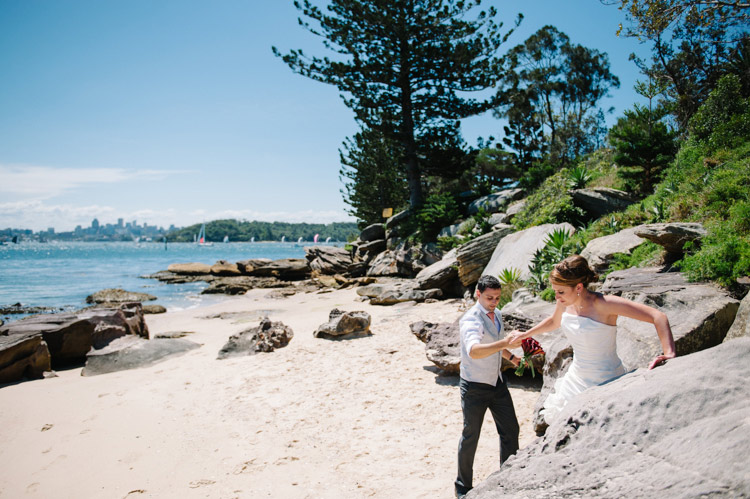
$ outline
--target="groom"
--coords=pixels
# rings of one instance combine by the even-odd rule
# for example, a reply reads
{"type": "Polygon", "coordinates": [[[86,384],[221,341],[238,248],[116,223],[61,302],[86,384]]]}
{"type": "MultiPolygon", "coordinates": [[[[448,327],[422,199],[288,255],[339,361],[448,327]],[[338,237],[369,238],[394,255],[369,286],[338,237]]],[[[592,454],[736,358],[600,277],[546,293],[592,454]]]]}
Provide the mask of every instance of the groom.
{"type": "Polygon", "coordinates": [[[458,474],[455,484],[456,496],[461,499],[473,486],[473,462],[486,409],[491,411],[500,439],[500,464],[517,451],[519,428],[511,397],[501,370],[503,356],[517,366],[519,360],[506,349],[521,343],[511,344],[504,336],[500,311],[496,308],[500,300],[501,284],[495,276],[483,275],[478,282],[476,290],[477,303],[463,315],[460,321],[460,347],[461,351],[460,382],[461,403],[463,415],[463,429],[458,448],[458,474]]]}

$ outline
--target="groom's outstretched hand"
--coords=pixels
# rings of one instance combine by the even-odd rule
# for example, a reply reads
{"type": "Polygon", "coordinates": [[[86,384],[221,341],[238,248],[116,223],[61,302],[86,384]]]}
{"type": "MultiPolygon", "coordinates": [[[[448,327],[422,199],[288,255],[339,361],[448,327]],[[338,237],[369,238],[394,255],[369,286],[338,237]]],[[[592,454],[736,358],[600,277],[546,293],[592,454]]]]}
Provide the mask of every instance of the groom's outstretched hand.
{"type": "Polygon", "coordinates": [[[512,330],[506,337],[509,342],[509,348],[516,348],[521,346],[523,338],[523,332],[516,330],[512,330]]]}
{"type": "Polygon", "coordinates": [[[661,365],[666,364],[667,360],[675,357],[675,354],[664,354],[657,356],[650,364],[648,368],[650,370],[661,365]]]}

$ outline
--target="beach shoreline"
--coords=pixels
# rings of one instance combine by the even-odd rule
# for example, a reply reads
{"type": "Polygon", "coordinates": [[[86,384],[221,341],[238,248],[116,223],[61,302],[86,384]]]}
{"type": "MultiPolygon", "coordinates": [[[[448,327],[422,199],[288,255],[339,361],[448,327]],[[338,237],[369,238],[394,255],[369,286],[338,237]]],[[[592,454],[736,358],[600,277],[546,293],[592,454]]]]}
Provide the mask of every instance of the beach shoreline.
{"type": "MultiPolygon", "coordinates": [[[[145,316],[151,335],[190,331],[186,338],[203,346],[150,367],[90,377],[80,377],[81,368],[60,371],[56,378],[18,383],[0,388],[1,437],[4,444],[0,451],[0,497],[239,497],[349,498],[356,497],[452,498],[457,444],[462,427],[458,377],[445,375],[425,358],[424,345],[410,331],[409,324],[417,321],[452,322],[461,315],[459,299],[417,304],[409,302],[387,307],[360,302],[354,289],[297,294],[286,298],[271,298],[269,289],[257,289],[203,307],[145,316]],[[295,332],[289,345],[269,353],[218,360],[216,355],[231,335],[258,324],[263,315],[287,325],[295,332]],[[364,310],[372,315],[372,336],[347,340],[314,339],[313,331],[327,320],[331,309],[364,310]]],[[[524,386],[508,371],[513,399],[521,428],[521,448],[535,438],[531,421],[539,387],[524,386]]],[[[498,437],[488,412],[475,461],[475,485],[498,468],[498,437]]]]}

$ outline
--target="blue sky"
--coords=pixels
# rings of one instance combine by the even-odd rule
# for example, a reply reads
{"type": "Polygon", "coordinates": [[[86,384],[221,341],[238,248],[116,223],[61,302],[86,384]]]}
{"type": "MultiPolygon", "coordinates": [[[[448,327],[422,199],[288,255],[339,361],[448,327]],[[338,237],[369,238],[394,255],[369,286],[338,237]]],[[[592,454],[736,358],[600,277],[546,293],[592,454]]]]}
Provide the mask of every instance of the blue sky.
{"type": "MultiPolygon", "coordinates": [[[[0,0],[0,227],[71,230],[77,225],[88,226],[95,216],[102,223],[116,223],[117,218],[163,226],[182,226],[222,218],[270,221],[315,222],[351,221],[340,193],[338,150],[345,138],[357,132],[351,112],[343,105],[337,89],[296,75],[270,51],[273,44],[284,52],[296,47],[317,55],[326,54],[320,40],[299,27],[292,0],[111,0],[0,0]]],[[[631,89],[639,75],[628,54],[646,50],[634,40],[614,35],[624,17],[616,7],[602,5],[599,0],[525,0],[482,2],[497,7],[506,26],[512,25],[518,11],[526,17],[505,48],[513,47],[545,24],[554,24],[574,42],[609,53],[612,70],[622,83],[603,104],[616,109],[609,124],[641,98],[631,89]]],[[[501,123],[487,114],[463,122],[464,139],[474,145],[478,136],[500,135],[501,123]]]]}

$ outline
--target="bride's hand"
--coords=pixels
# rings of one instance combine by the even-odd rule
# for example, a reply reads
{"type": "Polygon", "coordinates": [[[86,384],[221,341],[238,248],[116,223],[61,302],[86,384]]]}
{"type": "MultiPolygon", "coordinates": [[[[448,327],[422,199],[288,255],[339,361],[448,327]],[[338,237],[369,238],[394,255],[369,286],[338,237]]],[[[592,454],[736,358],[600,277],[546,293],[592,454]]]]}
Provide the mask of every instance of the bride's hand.
{"type": "Polygon", "coordinates": [[[521,343],[524,338],[524,333],[518,330],[513,330],[508,334],[507,338],[509,342],[511,348],[515,348],[521,345],[521,343]]]}
{"type": "Polygon", "coordinates": [[[658,366],[665,364],[667,360],[675,357],[675,354],[668,355],[664,354],[657,356],[649,365],[648,369],[650,370],[658,366]]]}

